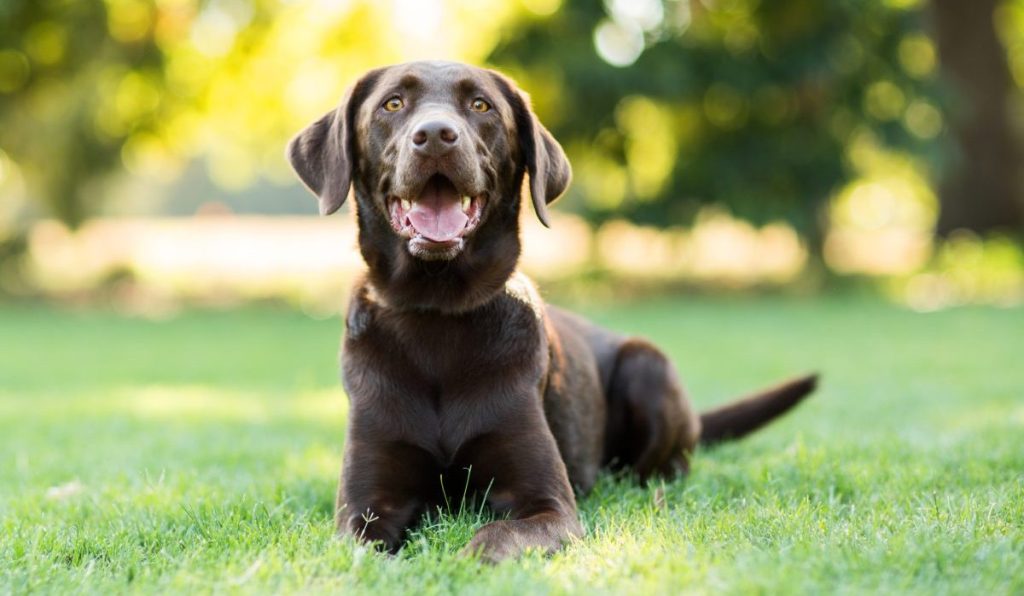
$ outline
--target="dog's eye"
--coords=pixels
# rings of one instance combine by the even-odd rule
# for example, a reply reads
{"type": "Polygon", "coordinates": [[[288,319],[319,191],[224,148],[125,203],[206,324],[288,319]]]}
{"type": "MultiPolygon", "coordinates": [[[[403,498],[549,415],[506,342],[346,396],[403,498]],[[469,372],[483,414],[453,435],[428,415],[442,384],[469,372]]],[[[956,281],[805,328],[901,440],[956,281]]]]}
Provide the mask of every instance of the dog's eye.
{"type": "Polygon", "coordinates": [[[384,110],[390,112],[396,112],[404,107],[404,102],[399,96],[395,96],[388,99],[383,105],[384,110]]]}
{"type": "Polygon", "coordinates": [[[480,98],[476,98],[471,104],[471,110],[482,113],[487,112],[491,109],[490,104],[486,101],[480,98]]]}

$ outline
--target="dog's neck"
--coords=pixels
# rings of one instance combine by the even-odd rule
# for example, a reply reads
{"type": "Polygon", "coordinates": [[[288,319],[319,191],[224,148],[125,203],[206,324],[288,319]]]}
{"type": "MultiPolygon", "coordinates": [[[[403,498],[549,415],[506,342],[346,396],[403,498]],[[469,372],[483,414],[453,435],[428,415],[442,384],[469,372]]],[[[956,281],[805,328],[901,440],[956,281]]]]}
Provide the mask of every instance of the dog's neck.
{"type": "Polygon", "coordinates": [[[412,256],[405,247],[405,240],[396,236],[383,218],[372,212],[373,204],[357,197],[357,215],[360,251],[368,267],[367,279],[382,303],[393,309],[416,311],[435,311],[447,314],[463,313],[482,307],[502,293],[506,283],[516,270],[521,250],[518,221],[518,204],[513,209],[495,210],[468,241],[466,248],[455,259],[448,261],[423,261],[412,256]]]}

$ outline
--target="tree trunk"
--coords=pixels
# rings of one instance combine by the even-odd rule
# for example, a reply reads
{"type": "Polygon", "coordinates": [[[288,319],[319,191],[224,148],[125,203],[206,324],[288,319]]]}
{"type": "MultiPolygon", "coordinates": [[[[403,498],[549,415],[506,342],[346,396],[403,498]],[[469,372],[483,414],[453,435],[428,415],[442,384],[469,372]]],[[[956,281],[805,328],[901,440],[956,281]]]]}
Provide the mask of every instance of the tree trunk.
{"type": "Polygon", "coordinates": [[[999,0],[933,0],[931,6],[936,41],[942,70],[954,93],[952,105],[947,117],[956,149],[939,188],[941,210],[937,232],[943,236],[956,229],[966,229],[981,233],[1001,230],[1019,234],[1024,227],[1024,174],[1021,144],[1011,123],[1009,107],[1013,86],[1005,52],[995,30],[994,12],[999,0]]]}

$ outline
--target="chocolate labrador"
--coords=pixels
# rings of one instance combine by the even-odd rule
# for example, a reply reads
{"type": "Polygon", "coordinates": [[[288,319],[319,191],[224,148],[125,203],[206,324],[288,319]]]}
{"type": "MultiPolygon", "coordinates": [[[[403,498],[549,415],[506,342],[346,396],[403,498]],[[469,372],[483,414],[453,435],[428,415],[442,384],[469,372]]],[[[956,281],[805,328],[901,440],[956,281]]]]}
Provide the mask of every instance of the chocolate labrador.
{"type": "Polygon", "coordinates": [[[548,225],[547,206],[566,190],[572,173],[564,151],[531,111],[527,98],[510,80],[493,71],[449,62],[418,62],[371,70],[349,90],[340,105],[299,133],[288,146],[287,157],[304,184],[318,197],[321,215],[341,208],[351,188],[355,198],[359,248],[369,270],[353,289],[342,350],[343,381],[351,403],[337,513],[338,530],[395,551],[418,518],[467,486],[503,517],[480,528],[464,551],[495,562],[532,548],[550,552],[582,533],[574,493],[587,493],[602,468],[629,469],[641,480],[685,474],[694,446],[745,435],[792,407],[815,388],[815,376],[802,378],[707,413],[695,414],[667,357],[651,343],[601,329],[572,314],[543,303],[530,281],[516,269],[520,252],[519,217],[524,177],[537,218],[548,225]]]}

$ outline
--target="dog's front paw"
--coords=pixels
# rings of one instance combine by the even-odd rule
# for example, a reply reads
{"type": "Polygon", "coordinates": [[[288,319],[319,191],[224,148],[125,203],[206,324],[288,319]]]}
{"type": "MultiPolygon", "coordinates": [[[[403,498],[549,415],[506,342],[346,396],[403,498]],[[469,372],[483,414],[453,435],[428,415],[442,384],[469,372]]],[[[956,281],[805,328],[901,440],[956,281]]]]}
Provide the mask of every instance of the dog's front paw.
{"type": "Polygon", "coordinates": [[[374,545],[378,550],[394,554],[400,546],[401,542],[402,529],[374,514],[372,510],[368,509],[364,512],[339,516],[338,530],[339,534],[348,534],[360,542],[374,545]]]}
{"type": "Polygon", "coordinates": [[[529,550],[535,550],[547,554],[553,554],[574,537],[582,536],[583,532],[576,515],[565,515],[553,512],[548,512],[521,519],[495,521],[480,528],[470,542],[462,551],[463,556],[478,556],[481,561],[493,564],[509,558],[517,557],[529,550]]]}
{"type": "Polygon", "coordinates": [[[495,564],[508,558],[514,557],[521,553],[525,548],[520,542],[514,530],[507,521],[495,521],[480,528],[468,544],[461,550],[460,555],[464,557],[477,557],[484,563],[495,564]]]}

